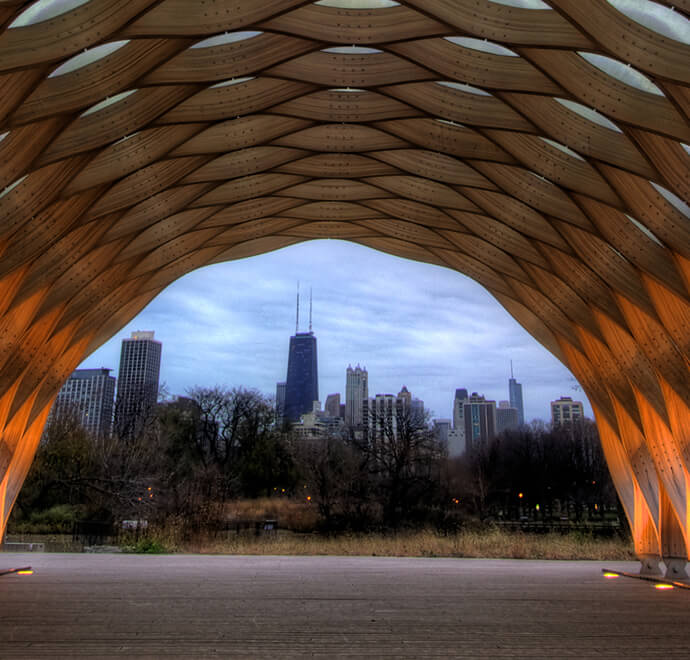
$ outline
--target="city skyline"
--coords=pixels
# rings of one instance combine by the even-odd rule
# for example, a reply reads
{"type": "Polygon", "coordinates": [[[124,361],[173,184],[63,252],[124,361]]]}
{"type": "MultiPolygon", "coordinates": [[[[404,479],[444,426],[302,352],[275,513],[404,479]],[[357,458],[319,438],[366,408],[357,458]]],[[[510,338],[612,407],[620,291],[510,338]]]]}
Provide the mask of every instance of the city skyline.
{"type": "Polygon", "coordinates": [[[328,394],[339,392],[344,401],[346,367],[359,363],[369,371],[369,395],[398,392],[404,384],[427,405],[434,417],[451,418],[454,392],[459,386],[497,400],[507,399],[511,358],[516,379],[524,385],[525,420],[550,418],[550,401],[567,394],[584,401],[586,415],[591,416],[591,408],[569,371],[522,329],[481,286],[454,271],[394,257],[355,244],[338,241],[313,241],[252,258],[211,266],[194,272],[172,284],[144,310],[79,366],[116,368],[122,338],[135,330],[153,329],[167,348],[160,375],[170,394],[178,395],[195,386],[245,386],[274,396],[276,382],[284,380],[287,367],[289,339],[295,328],[295,287],[298,280],[314,291],[313,327],[319,338],[319,390],[323,404],[328,394]]]}

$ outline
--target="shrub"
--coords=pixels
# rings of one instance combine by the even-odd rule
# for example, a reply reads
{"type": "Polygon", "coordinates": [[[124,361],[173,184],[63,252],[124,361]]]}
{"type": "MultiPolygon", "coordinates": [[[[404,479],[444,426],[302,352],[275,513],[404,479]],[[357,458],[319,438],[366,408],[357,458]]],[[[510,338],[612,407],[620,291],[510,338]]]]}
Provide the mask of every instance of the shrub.
{"type": "Polygon", "coordinates": [[[78,516],[77,508],[68,504],[60,504],[45,510],[31,512],[28,517],[15,523],[9,531],[13,533],[26,534],[71,534],[74,523],[78,516]]]}
{"type": "Polygon", "coordinates": [[[146,537],[139,540],[133,548],[133,552],[139,554],[166,554],[168,551],[162,543],[156,539],[146,537]]]}

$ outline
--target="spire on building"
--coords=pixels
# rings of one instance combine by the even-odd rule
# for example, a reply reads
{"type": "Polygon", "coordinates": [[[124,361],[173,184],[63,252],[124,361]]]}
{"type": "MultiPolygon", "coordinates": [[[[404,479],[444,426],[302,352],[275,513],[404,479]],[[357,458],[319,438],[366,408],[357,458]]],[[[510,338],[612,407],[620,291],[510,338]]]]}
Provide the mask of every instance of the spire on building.
{"type": "Polygon", "coordinates": [[[296,335],[299,331],[299,281],[298,279],[297,285],[297,289],[296,308],[296,335]]]}
{"type": "Polygon", "coordinates": [[[311,334],[312,330],[312,290],[310,286],[310,294],[309,315],[309,331],[311,334]]]}

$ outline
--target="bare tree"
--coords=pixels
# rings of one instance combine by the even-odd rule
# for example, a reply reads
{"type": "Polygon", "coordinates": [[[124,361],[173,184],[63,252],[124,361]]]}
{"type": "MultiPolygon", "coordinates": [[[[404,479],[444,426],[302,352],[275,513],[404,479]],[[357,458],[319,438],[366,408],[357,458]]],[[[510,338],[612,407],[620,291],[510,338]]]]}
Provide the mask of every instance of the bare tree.
{"type": "Polygon", "coordinates": [[[429,425],[429,416],[397,401],[395,408],[376,411],[365,438],[359,442],[359,448],[366,458],[367,469],[374,481],[382,506],[384,523],[396,527],[416,508],[425,508],[435,496],[439,488],[441,461],[446,451],[429,425]]]}
{"type": "Polygon", "coordinates": [[[324,435],[307,440],[293,440],[293,450],[297,467],[308,487],[308,492],[317,506],[325,529],[334,530],[346,527],[360,527],[363,521],[370,519],[369,503],[367,495],[367,475],[362,455],[343,433],[325,433],[324,435]]]}

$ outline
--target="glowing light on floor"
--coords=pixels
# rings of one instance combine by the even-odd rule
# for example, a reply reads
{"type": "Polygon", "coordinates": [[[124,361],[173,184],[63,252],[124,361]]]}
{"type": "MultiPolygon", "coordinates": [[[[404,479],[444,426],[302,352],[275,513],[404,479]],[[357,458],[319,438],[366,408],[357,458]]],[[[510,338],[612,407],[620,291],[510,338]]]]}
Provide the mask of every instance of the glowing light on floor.
{"type": "Polygon", "coordinates": [[[34,571],[29,569],[30,570],[23,570],[17,571],[17,574],[20,575],[31,575],[35,572],[34,571]]]}
{"type": "Polygon", "coordinates": [[[619,577],[619,575],[615,573],[610,572],[606,572],[605,574],[604,572],[604,577],[608,579],[614,579],[619,577]]]}
{"type": "Polygon", "coordinates": [[[661,590],[669,590],[674,588],[674,586],[670,584],[660,583],[654,585],[656,589],[661,590]]]}

